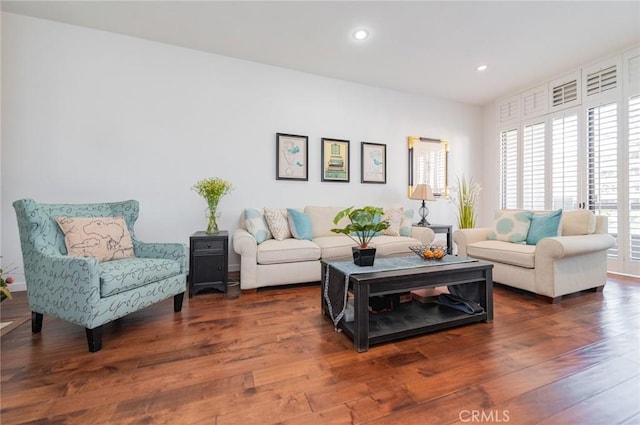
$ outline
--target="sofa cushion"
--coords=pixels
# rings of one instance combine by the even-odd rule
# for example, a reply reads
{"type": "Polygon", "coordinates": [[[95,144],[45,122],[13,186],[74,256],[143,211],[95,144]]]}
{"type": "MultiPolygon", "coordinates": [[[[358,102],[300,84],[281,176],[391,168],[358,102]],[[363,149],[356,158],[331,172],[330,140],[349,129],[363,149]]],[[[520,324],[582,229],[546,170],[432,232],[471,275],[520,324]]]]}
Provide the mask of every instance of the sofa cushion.
{"type": "Polygon", "coordinates": [[[321,250],[321,258],[325,259],[336,258],[344,258],[351,257],[352,255],[351,247],[358,244],[346,235],[334,234],[331,236],[323,236],[314,238],[313,241],[321,250]]]}
{"type": "Polygon", "coordinates": [[[290,230],[287,215],[287,211],[278,209],[268,208],[264,207],[264,215],[271,233],[276,240],[282,240],[290,238],[292,237],[290,230]]]}
{"type": "Polygon", "coordinates": [[[551,213],[543,215],[535,214],[531,217],[531,224],[527,235],[526,242],[529,245],[536,245],[540,239],[558,236],[558,232],[562,215],[562,209],[559,209],[551,213]]]}
{"type": "Polygon", "coordinates": [[[575,236],[593,234],[595,230],[596,218],[593,212],[589,210],[576,210],[572,211],[564,211],[562,218],[562,236],[575,236]]]}
{"type": "Polygon", "coordinates": [[[106,297],[131,290],[164,279],[180,274],[180,263],[174,260],[164,259],[134,258],[129,258],[105,262],[100,265],[100,285],[101,297],[106,297]]]}
{"type": "Polygon", "coordinates": [[[402,254],[400,253],[412,254],[412,251],[408,247],[422,244],[419,240],[410,237],[396,236],[383,235],[372,238],[372,246],[377,249],[377,255],[381,255],[385,256],[395,254],[402,254]]]}
{"type": "MultiPolygon", "coordinates": [[[[414,238],[397,236],[380,235],[373,238],[370,246],[376,248],[376,255],[380,255],[385,256],[395,254],[411,254],[410,246],[421,245],[420,241],[414,238]]],[[[322,259],[341,258],[348,258],[352,256],[351,247],[358,245],[353,240],[344,235],[333,236],[314,238],[313,241],[322,249],[322,259]]]]}
{"type": "Polygon", "coordinates": [[[536,246],[532,245],[516,244],[502,241],[491,240],[487,241],[482,241],[473,243],[467,246],[467,255],[472,258],[485,260],[514,265],[520,267],[533,269],[535,265],[535,252],[536,246]]]}
{"type": "Polygon", "coordinates": [[[257,260],[258,264],[270,264],[285,263],[320,260],[321,251],[319,247],[311,241],[290,238],[282,241],[278,241],[274,239],[268,240],[259,245],[257,249],[257,260]]]}
{"type": "Polygon", "coordinates": [[[117,217],[68,217],[60,216],[55,218],[63,233],[68,255],[72,256],[93,257],[102,262],[134,257],[133,243],[123,216],[117,217]]]}
{"type": "Polygon", "coordinates": [[[495,212],[494,222],[492,230],[488,236],[488,240],[496,240],[515,243],[524,243],[526,239],[530,225],[532,212],[528,211],[511,211],[501,210],[495,212]]]}
{"type": "Polygon", "coordinates": [[[255,238],[257,243],[260,244],[265,241],[272,238],[269,228],[263,213],[255,209],[250,208],[244,210],[243,219],[244,217],[244,225],[249,233],[255,238]]]}
{"type": "Polygon", "coordinates": [[[304,213],[308,215],[310,219],[313,234],[313,238],[327,236],[335,236],[336,234],[330,231],[333,228],[344,228],[349,222],[348,216],[341,219],[337,225],[333,223],[334,217],[341,211],[345,209],[344,207],[328,207],[306,206],[304,209],[304,213]]]}
{"type": "Polygon", "coordinates": [[[292,209],[288,209],[288,217],[289,225],[292,234],[294,238],[298,239],[307,240],[312,240],[313,232],[311,222],[309,216],[302,212],[292,209]]]}

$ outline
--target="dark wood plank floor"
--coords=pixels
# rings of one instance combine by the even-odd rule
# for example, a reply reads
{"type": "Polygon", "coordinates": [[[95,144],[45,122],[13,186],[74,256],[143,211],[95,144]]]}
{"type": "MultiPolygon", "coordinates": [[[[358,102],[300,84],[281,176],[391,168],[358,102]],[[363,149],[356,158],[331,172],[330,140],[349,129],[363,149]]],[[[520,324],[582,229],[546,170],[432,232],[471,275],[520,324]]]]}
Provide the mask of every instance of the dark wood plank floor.
{"type": "MultiPolygon", "coordinates": [[[[481,323],[372,347],[367,353],[357,353],[346,336],[338,333],[320,316],[319,285],[283,288],[244,294],[232,301],[217,293],[204,294],[185,300],[183,311],[174,315],[170,299],[105,326],[102,351],[91,354],[87,349],[83,328],[45,316],[42,334],[32,335],[29,321],[1,337],[1,424],[13,424],[306,424],[460,424],[479,423],[612,425],[640,423],[640,281],[610,276],[603,293],[582,293],[552,305],[506,288],[495,288],[495,321],[490,324],[481,323]]],[[[24,292],[1,304],[3,320],[28,315],[24,292]]]]}

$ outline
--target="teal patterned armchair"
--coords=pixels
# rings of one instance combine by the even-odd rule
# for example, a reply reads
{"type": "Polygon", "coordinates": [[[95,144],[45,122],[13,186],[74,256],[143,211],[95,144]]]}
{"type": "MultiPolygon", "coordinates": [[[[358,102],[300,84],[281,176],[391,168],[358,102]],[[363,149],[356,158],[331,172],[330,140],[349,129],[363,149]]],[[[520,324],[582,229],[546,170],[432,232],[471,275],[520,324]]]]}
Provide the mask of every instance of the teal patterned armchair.
{"type": "Polygon", "coordinates": [[[41,332],[44,314],[74,323],[85,327],[90,352],[100,351],[102,344],[102,325],[170,297],[174,297],[174,312],[181,311],[186,284],[186,245],[178,243],[142,243],[135,238],[133,227],[139,212],[139,203],[134,200],[110,203],[88,204],[39,204],[30,199],[22,199],[12,203],[17,215],[28,295],[29,306],[32,313],[32,333],[41,332]],[[90,257],[68,256],[64,236],[55,217],[123,217],[131,236],[135,257],[102,262],[90,257]]]}

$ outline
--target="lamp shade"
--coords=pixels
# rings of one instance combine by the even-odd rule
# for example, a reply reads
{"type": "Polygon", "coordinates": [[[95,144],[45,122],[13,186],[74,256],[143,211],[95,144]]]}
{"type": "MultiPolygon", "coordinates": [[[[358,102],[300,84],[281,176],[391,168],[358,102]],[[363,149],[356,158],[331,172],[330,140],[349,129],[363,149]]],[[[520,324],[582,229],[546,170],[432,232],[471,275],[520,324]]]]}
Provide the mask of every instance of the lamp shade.
{"type": "Polygon", "coordinates": [[[431,187],[427,184],[417,184],[413,189],[410,199],[419,200],[423,200],[434,201],[435,199],[431,187]]]}

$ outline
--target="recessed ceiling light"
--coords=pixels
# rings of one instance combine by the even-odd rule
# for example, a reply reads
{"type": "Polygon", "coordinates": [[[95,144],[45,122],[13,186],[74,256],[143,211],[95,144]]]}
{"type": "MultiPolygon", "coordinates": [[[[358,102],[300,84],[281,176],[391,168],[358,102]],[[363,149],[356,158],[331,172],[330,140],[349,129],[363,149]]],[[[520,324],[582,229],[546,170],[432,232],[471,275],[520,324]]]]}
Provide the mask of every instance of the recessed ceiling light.
{"type": "Polygon", "coordinates": [[[353,37],[357,40],[362,40],[366,39],[369,35],[369,33],[368,31],[363,29],[358,29],[360,30],[356,30],[353,34],[353,37]]]}
{"type": "Polygon", "coordinates": [[[487,69],[489,67],[486,65],[481,65],[477,67],[477,71],[483,71],[487,69]]]}

